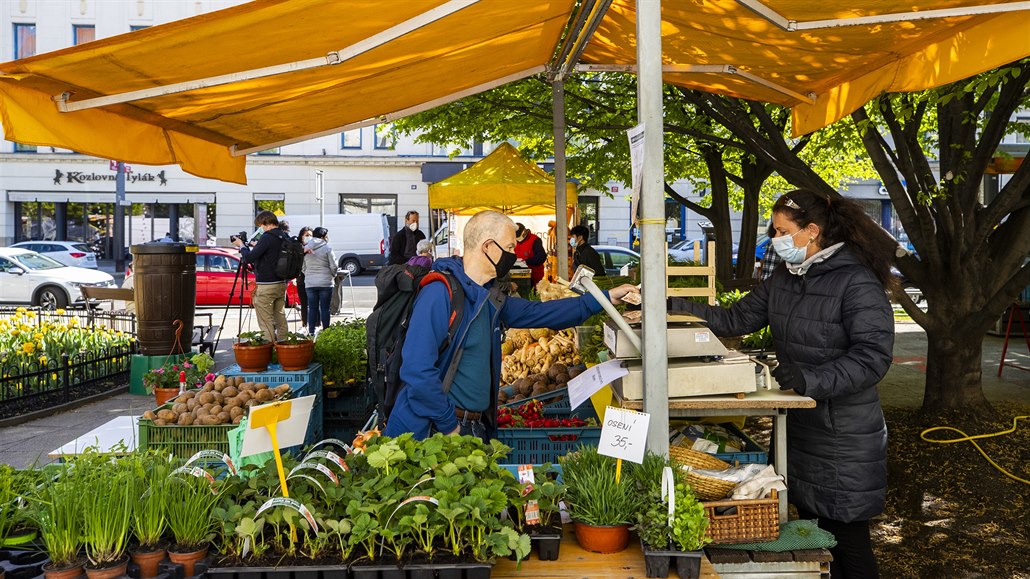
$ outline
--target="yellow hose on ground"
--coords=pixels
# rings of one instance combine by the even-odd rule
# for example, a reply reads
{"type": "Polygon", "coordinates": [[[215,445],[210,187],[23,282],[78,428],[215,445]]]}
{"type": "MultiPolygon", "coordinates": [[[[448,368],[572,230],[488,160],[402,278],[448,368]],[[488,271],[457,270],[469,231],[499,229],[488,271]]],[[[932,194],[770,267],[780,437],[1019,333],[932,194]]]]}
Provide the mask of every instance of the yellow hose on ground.
{"type": "Polygon", "coordinates": [[[921,439],[927,442],[941,444],[948,444],[962,442],[970,442],[987,460],[992,466],[1010,478],[1024,484],[1030,484],[1030,480],[1019,477],[1013,474],[995,462],[980,446],[975,440],[980,439],[989,438],[1014,433],[1017,429],[1017,422],[1021,419],[1030,419],[1030,416],[1018,416],[1013,418],[1013,425],[1011,429],[992,433],[971,436],[959,429],[948,426],[940,426],[927,429],[920,434],[921,439]],[[927,438],[928,433],[945,430],[956,432],[962,436],[962,438],[949,439],[945,440],[927,438]]]}

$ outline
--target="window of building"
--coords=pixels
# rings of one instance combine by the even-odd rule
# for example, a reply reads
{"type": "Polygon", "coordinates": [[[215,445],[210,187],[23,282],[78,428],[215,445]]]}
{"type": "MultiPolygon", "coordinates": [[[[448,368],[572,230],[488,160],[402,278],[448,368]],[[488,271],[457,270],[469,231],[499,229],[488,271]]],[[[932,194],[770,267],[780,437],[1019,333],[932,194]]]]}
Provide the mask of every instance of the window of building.
{"type": "Polygon", "coordinates": [[[375,143],[375,149],[390,150],[395,148],[396,141],[393,135],[391,134],[392,124],[387,123],[374,125],[375,143]]]}
{"type": "Polygon", "coordinates": [[[147,25],[130,25],[130,31],[136,31],[148,28],[151,26],[147,25]]]}
{"type": "Polygon", "coordinates": [[[96,31],[94,25],[73,25],[73,45],[79,45],[94,41],[96,38],[96,31]]]}
{"type": "Polygon", "coordinates": [[[36,54],[36,24],[14,23],[14,53],[15,59],[27,58],[36,54]]]}
{"type": "Polygon", "coordinates": [[[280,147],[272,148],[256,152],[255,154],[260,155],[280,155],[280,147]]]}
{"type": "Polygon", "coordinates": [[[341,136],[341,148],[346,149],[362,149],[362,132],[361,128],[343,132],[341,136]]]}
{"type": "Polygon", "coordinates": [[[1026,144],[1030,143],[1030,116],[1020,116],[1016,118],[1016,130],[1018,131],[1015,136],[1015,142],[1018,144],[1026,144]]]}
{"type": "Polygon", "coordinates": [[[285,203],[284,198],[276,199],[261,199],[255,198],[255,214],[262,211],[270,211],[278,215],[285,215],[285,203]]]}
{"type": "Polygon", "coordinates": [[[371,194],[357,195],[340,195],[340,204],[339,213],[344,214],[375,213],[381,213],[387,215],[391,230],[396,230],[398,210],[397,195],[375,195],[371,194]]]}
{"type": "Polygon", "coordinates": [[[27,145],[20,143],[14,142],[14,153],[20,153],[31,152],[33,153],[37,151],[37,147],[33,145],[27,145]]]}

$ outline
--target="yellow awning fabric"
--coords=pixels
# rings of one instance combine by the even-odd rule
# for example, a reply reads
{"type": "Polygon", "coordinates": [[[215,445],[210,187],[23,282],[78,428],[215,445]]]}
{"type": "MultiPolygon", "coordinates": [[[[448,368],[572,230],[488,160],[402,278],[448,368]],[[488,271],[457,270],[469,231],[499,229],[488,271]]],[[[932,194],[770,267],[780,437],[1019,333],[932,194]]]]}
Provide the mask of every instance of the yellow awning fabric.
{"type": "MultiPolygon", "coordinates": [[[[0,111],[6,138],[27,144],[68,148],[95,156],[142,164],[177,164],[191,174],[245,184],[245,153],[396,118],[545,70],[573,13],[577,0],[257,0],[239,6],[0,65],[0,111]],[[146,96],[60,113],[53,99],[67,92],[71,106],[93,98],[121,95],[147,90],[146,96]],[[214,85],[183,85],[224,75],[232,81],[214,85]],[[269,66],[291,71],[255,77],[252,72],[269,66]]],[[[793,131],[800,135],[834,122],[883,91],[918,90],[949,83],[1030,55],[1030,11],[788,30],[791,21],[810,25],[814,21],[1018,3],[988,0],[853,0],[845,6],[822,0],[682,0],[662,0],[664,64],[681,68],[665,73],[668,83],[794,107],[793,131]],[[684,65],[711,68],[684,72],[684,65]],[[759,16],[759,10],[783,19],[759,16]]],[[[599,65],[635,64],[635,0],[614,0],[580,60],[599,65]]]]}
{"type": "MultiPolygon", "coordinates": [[[[555,182],[553,177],[534,164],[525,161],[514,147],[507,143],[502,143],[492,153],[473,165],[447,179],[429,185],[429,200],[431,209],[447,209],[458,215],[471,215],[486,209],[495,209],[510,215],[546,215],[555,213],[555,182]]],[[[575,206],[577,199],[576,185],[572,183],[566,183],[567,205],[575,206]]]]}
{"type": "Polygon", "coordinates": [[[414,0],[384,2],[379,0],[261,0],[22,60],[0,64],[0,107],[6,138],[28,144],[68,148],[100,157],[145,164],[176,164],[196,175],[245,184],[245,160],[231,153],[323,133],[434,101],[504,78],[530,76],[549,61],[574,5],[574,0],[535,0],[529,3],[506,0],[414,0]],[[72,112],[58,113],[51,98],[70,91],[72,102],[318,58],[343,49],[350,58],[336,64],[72,112]],[[393,28],[445,9],[452,12],[371,48],[393,28]]]}
{"type": "MultiPolygon", "coordinates": [[[[846,116],[882,92],[918,91],[942,85],[1030,56],[1030,10],[990,15],[964,16],[787,31],[735,0],[663,1],[662,49],[664,65],[728,65],[776,85],[775,89],[743,75],[720,72],[664,72],[665,81],[681,86],[793,107],[793,132],[797,135],[808,133],[846,116]],[[804,102],[809,95],[816,97],[814,103],[804,102]]],[[[1006,3],[997,1],[915,0],[903,4],[893,0],[855,0],[845,3],[804,0],[766,0],[762,4],[791,21],[806,22],[1006,3]]],[[[615,0],[580,60],[584,63],[632,65],[636,62],[635,0],[615,0]]]]}

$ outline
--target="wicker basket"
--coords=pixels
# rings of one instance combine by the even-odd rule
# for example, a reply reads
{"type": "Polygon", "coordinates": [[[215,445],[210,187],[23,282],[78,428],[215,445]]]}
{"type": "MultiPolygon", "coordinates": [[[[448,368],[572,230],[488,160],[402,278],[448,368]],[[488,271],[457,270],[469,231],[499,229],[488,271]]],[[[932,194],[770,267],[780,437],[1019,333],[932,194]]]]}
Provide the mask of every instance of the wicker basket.
{"type": "Polygon", "coordinates": [[[774,541],[779,537],[779,520],[777,491],[772,489],[770,498],[764,499],[712,501],[703,503],[709,521],[708,534],[712,539],[712,545],[774,541]],[[736,510],[735,514],[721,515],[716,514],[716,509],[735,506],[736,510]]]}
{"type": "Polygon", "coordinates": [[[685,447],[677,446],[671,446],[669,449],[669,456],[682,464],[698,469],[707,470],[724,470],[729,469],[730,465],[708,453],[693,450],[685,447]]]}
{"type": "Polygon", "coordinates": [[[728,496],[736,486],[737,483],[706,476],[699,475],[692,471],[686,471],[685,476],[686,482],[689,484],[697,498],[703,501],[714,501],[722,499],[728,496]]]}

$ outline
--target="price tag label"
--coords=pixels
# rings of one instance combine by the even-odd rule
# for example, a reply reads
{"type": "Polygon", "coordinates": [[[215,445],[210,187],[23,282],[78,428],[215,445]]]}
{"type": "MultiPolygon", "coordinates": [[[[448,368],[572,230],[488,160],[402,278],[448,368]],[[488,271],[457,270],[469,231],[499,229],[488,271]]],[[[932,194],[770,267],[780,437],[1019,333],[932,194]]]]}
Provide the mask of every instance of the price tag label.
{"type": "Polygon", "coordinates": [[[210,459],[224,463],[232,474],[235,475],[239,472],[231,459],[227,454],[214,450],[203,450],[192,456],[185,464],[186,467],[201,459],[210,459]]]}
{"type": "Polygon", "coordinates": [[[615,380],[628,374],[628,370],[623,367],[621,360],[611,360],[591,367],[567,383],[570,402],[572,409],[578,408],[581,404],[585,402],[595,393],[615,380]]]}
{"type": "Polygon", "coordinates": [[[302,462],[306,462],[316,458],[322,458],[330,461],[336,464],[345,472],[350,471],[343,458],[331,451],[325,450],[317,451],[309,452],[302,460],[302,462]]]}
{"type": "Polygon", "coordinates": [[[304,517],[308,522],[312,530],[317,534],[319,528],[313,516],[306,506],[294,499],[283,497],[275,497],[265,502],[257,511],[256,516],[258,516],[264,511],[274,507],[284,507],[292,509],[296,511],[304,517]]]}
{"type": "Polygon", "coordinates": [[[644,455],[649,424],[650,415],[636,411],[608,406],[607,407],[598,448],[600,454],[641,464],[644,455]]]}

